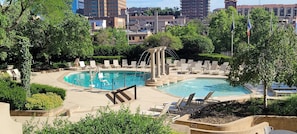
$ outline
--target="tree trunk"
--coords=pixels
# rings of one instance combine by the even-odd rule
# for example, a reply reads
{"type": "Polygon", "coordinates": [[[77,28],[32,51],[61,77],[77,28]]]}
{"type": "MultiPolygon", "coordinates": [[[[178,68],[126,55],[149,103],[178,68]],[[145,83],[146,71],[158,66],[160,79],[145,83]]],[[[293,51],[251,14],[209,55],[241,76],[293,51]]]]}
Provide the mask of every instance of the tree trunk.
{"type": "Polygon", "coordinates": [[[267,82],[265,81],[264,80],[263,87],[264,85],[263,89],[264,93],[263,91],[264,99],[264,109],[267,109],[268,106],[267,101],[267,82]]]}

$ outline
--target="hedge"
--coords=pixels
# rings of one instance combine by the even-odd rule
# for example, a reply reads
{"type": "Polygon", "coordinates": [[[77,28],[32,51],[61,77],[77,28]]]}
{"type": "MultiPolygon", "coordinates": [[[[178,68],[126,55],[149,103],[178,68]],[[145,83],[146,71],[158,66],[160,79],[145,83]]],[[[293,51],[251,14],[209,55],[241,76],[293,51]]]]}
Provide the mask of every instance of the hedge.
{"type": "Polygon", "coordinates": [[[199,59],[199,60],[203,60],[218,61],[220,63],[226,62],[230,62],[231,61],[231,57],[230,56],[222,55],[224,54],[210,53],[202,53],[198,55],[199,59]]]}
{"type": "Polygon", "coordinates": [[[30,110],[48,110],[56,108],[62,105],[63,101],[60,96],[56,94],[51,92],[47,92],[46,94],[35,94],[25,100],[27,100],[25,107],[30,110]]]}
{"type": "Polygon", "coordinates": [[[44,93],[50,92],[54,93],[58,95],[64,100],[65,100],[66,92],[64,89],[50,86],[46,85],[39,84],[33,83],[31,85],[31,94],[44,93]]]}
{"type": "Polygon", "coordinates": [[[24,108],[26,101],[26,91],[17,84],[18,83],[8,81],[1,79],[0,80],[0,102],[10,103],[10,109],[13,110],[22,110],[24,108]]]}
{"type": "Polygon", "coordinates": [[[112,61],[113,59],[117,59],[119,62],[121,60],[122,56],[93,56],[92,59],[95,60],[95,61],[100,63],[104,63],[104,60],[108,60],[112,61]]]}

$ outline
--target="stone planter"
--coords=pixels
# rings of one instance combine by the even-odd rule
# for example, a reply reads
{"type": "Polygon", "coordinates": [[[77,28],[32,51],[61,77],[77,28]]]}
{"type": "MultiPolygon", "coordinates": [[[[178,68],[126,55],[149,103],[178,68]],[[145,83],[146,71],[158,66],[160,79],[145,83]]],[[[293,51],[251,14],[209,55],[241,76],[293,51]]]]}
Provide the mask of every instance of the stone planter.
{"type": "Polygon", "coordinates": [[[62,106],[51,110],[11,110],[10,113],[11,116],[62,116],[60,115],[66,116],[70,116],[70,112],[69,110],[64,108],[62,106]]]}

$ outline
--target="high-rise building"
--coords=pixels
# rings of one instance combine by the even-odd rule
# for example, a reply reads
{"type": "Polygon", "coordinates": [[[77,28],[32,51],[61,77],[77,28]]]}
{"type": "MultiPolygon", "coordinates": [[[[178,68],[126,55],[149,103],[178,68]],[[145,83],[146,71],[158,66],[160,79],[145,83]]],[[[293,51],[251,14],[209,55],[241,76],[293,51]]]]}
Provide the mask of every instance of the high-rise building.
{"type": "Polygon", "coordinates": [[[100,17],[117,17],[121,16],[121,10],[126,9],[126,0],[84,0],[84,14],[85,16],[100,17]]]}
{"type": "Polygon", "coordinates": [[[84,4],[84,0],[73,0],[72,5],[72,12],[75,13],[83,14],[84,4]]]}
{"type": "Polygon", "coordinates": [[[226,9],[230,6],[231,6],[235,8],[237,7],[237,0],[225,0],[225,9],[226,9]]]}
{"type": "Polygon", "coordinates": [[[185,16],[191,19],[198,18],[198,19],[202,19],[206,17],[208,15],[210,6],[210,0],[181,0],[181,15],[184,16],[185,16]]]}

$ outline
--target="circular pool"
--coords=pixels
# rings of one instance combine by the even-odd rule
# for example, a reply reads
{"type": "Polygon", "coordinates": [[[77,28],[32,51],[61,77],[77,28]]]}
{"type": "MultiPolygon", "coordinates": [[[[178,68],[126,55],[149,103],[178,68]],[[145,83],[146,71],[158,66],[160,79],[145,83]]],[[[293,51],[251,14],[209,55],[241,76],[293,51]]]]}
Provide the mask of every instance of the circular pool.
{"type": "Polygon", "coordinates": [[[93,87],[91,88],[96,88],[106,90],[113,90],[121,88],[128,87],[134,85],[139,86],[143,86],[145,85],[145,81],[150,77],[150,74],[146,72],[134,71],[120,71],[116,70],[118,71],[106,71],[94,72],[86,71],[82,72],[72,73],[64,77],[64,81],[71,84],[88,88],[93,87]]]}

